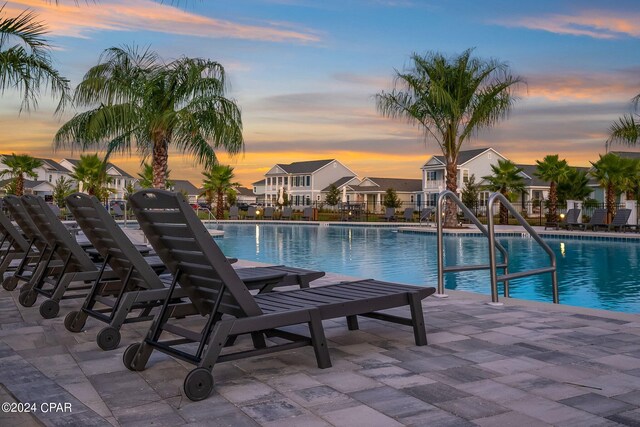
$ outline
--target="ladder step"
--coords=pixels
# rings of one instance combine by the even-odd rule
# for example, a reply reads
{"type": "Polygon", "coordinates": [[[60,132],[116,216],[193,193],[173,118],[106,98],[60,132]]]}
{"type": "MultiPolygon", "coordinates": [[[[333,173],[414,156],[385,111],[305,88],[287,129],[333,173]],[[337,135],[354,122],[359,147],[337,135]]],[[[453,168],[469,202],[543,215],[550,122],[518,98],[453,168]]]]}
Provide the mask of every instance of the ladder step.
{"type": "MultiPolygon", "coordinates": [[[[472,265],[452,266],[448,266],[443,268],[443,272],[460,272],[467,271],[482,270],[486,270],[490,269],[490,264],[482,264],[480,265],[472,265]]],[[[496,265],[497,268],[504,268],[508,267],[506,263],[501,263],[496,265]]]]}
{"type": "Polygon", "coordinates": [[[497,282],[502,282],[514,279],[535,275],[553,272],[557,269],[554,267],[546,267],[544,268],[534,269],[525,271],[517,272],[499,276],[497,278],[497,282]]]}

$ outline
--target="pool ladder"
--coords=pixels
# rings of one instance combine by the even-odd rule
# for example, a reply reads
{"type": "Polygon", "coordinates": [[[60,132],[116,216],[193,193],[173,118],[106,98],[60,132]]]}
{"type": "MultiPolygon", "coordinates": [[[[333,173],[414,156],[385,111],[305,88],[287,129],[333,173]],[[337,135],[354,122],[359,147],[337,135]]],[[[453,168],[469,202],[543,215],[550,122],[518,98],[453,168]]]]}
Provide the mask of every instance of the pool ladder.
{"type": "Polygon", "coordinates": [[[437,264],[438,270],[437,297],[446,297],[444,285],[444,273],[480,270],[489,270],[491,283],[491,305],[501,305],[498,296],[498,282],[503,282],[504,297],[509,297],[509,280],[547,273],[551,273],[553,299],[553,303],[559,303],[556,264],[556,257],[552,250],[547,244],[517,211],[502,193],[492,193],[488,199],[487,208],[488,226],[483,225],[470,209],[465,206],[453,192],[446,190],[438,194],[436,219],[437,229],[437,251],[438,257],[437,264]],[[489,264],[454,266],[444,266],[443,224],[444,214],[444,205],[447,199],[453,202],[474,225],[487,237],[489,245],[489,264]],[[494,219],[492,214],[495,201],[500,201],[526,231],[549,256],[549,266],[540,268],[511,273],[509,273],[509,255],[507,251],[495,238],[495,232],[494,219]],[[502,254],[502,262],[498,263],[496,255],[496,250],[502,254]],[[502,270],[502,274],[498,275],[498,269],[502,270]]]}

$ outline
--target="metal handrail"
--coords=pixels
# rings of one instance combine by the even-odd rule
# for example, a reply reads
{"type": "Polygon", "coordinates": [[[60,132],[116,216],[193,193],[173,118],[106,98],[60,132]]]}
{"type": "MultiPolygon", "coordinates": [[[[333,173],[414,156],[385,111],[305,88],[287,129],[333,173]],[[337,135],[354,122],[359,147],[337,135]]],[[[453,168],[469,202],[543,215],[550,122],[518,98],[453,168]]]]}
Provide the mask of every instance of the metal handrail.
{"type": "Polygon", "coordinates": [[[503,194],[499,193],[492,193],[489,198],[487,206],[489,250],[492,302],[498,303],[497,288],[497,282],[504,282],[505,297],[508,297],[508,280],[511,279],[547,273],[551,273],[552,283],[553,302],[557,304],[559,300],[557,279],[556,258],[554,252],[547,244],[518,212],[503,194]],[[493,204],[497,199],[514,217],[519,223],[549,256],[550,263],[549,267],[542,268],[509,274],[506,272],[501,276],[497,276],[495,251],[494,247],[495,243],[495,228],[493,214],[493,204]]]}
{"type": "MultiPolygon", "coordinates": [[[[456,266],[444,266],[443,223],[442,225],[443,213],[443,205],[446,199],[453,201],[468,219],[481,231],[484,236],[489,238],[489,232],[468,207],[464,205],[454,192],[449,190],[445,190],[439,193],[436,205],[437,210],[436,214],[437,236],[438,271],[437,296],[446,297],[444,290],[444,272],[455,272],[492,269],[501,268],[504,275],[508,275],[509,255],[505,248],[498,242],[490,239],[490,245],[493,250],[493,256],[494,263],[487,264],[456,266]],[[495,258],[495,247],[501,252],[503,259],[502,263],[496,265],[495,258]]],[[[505,280],[505,296],[508,296],[508,280],[505,280]]],[[[494,302],[497,302],[497,296],[494,302]]]]}
{"type": "Polygon", "coordinates": [[[218,220],[211,210],[208,208],[203,208],[199,206],[196,209],[196,215],[198,215],[200,210],[204,211],[207,213],[208,217],[208,221],[212,221],[213,218],[214,224],[218,225],[218,220]]]}

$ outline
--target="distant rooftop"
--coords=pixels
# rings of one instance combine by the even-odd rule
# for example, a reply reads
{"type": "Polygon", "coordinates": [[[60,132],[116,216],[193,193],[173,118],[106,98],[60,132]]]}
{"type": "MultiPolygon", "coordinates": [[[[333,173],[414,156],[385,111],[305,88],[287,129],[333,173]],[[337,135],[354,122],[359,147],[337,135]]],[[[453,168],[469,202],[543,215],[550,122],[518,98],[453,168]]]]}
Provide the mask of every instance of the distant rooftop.
{"type": "Polygon", "coordinates": [[[185,192],[189,195],[193,195],[200,194],[201,190],[199,189],[188,180],[181,180],[169,179],[173,184],[172,191],[179,192],[185,192]]]}
{"type": "Polygon", "coordinates": [[[391,178],[374,177],[365,177],[363,181],[368,179],[379,187],[363,186],[361,185],[353,186],[354,190],[361,191],[372,191],[386,190],[390,188],[402,192],[413,192],[422,190],[422,179],[391,178]]]}
{"type": "Polygon", "coordinates": [[[316,160],[300,162],[296,162],[288,164],[277,164],[277,166],[281,168],[288,173],[292,174],[305,173],[310,173],[314,172],[335,160],[333,159],[329,159],[327,160],[316,160]]]}
{"type": "MultiPolygon", "coordinates": [[[[464,164],[470,160],[486,151],[492,149],[489,147],[482,148],[469,150],[460,151],[458,157],[458,165],[464,164]]],[[[444,156],[432,156],[444,164],[446,164],[446,160],[444,156]]]]}

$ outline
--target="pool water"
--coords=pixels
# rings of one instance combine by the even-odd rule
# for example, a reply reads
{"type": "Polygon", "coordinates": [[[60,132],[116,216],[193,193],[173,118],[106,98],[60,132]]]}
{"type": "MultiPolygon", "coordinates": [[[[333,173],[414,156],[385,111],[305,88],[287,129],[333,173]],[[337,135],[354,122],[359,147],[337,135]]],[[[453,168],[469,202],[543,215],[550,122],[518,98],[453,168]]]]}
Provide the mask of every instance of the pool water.
{"type": "MultiPolygon", "coordinates": [[[[388,228],[299,226],[266,224],[248,225],[227,224],[222,226],[226,236],[216,240],[226,255],[261,262],[291,265],[355,276],[426,286],[435,286],[437,281],[436,237],[431,234],[400,233],[388,228]]],[[[640,312],[640,243],[552,239],[547,241],[556,254],[557,258],[560,302],[564,304],[634,313],[640,312]]],[[[461,237],[445,236],[445,265],[488,264],[487,239],[480,237],[461,237]]],[[[510,272],[547,266],[549,261],[545,252],[530,238],[509,237],[498,239],[510,253],[510,272]]],[[[546,274],[510,281],[511,297],[540,301],[552,302],[550,274],[546,274]]],[[[490,294],[489,274],[487,270],[458,273],[445,274],[445,288],[490,294]]]]}

